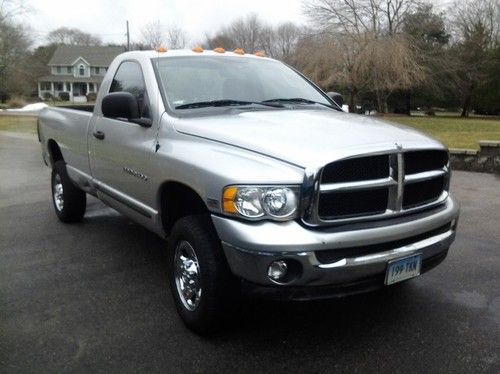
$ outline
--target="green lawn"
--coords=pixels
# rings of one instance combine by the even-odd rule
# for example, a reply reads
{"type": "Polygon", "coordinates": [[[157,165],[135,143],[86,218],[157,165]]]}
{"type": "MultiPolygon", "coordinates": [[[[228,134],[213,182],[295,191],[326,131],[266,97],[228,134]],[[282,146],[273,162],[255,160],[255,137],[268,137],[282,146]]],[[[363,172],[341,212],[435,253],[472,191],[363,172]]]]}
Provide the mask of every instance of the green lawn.
{"type": "MultiPolygon", "coordinates": [[[[500,140],[500,118],[487,119],[475,117],[476,118],[463,119],[459,117],[428,117],[414,116],[410,117],[402,116],[389,116],[385,118],[390,121],[399,123],[413,127],[431,135],[435,137],[451,148],[464,148],[477,149],[479,140],[500,140]]],[[[21,132],[36,133],[36,117],[8,116],[0,115],[0,130],[21,132]]]]}
{"type": "Polygon", "coordinates": [[[451,148],[461,148],[478,149],[478,141],[483,140],[496,140],[500,141],[500,118],[480,118],[476,117],[465,119],[458,117],[420,117],[414,116],[410,117],[402,116],[391,116],[386,118],[387,120],[410,126],[429,134],[438,139],[451,148]]]}
{"type": "Polygon", "coordinates": [[[36,121],[37,121],[36,117],[28,116],[10,116],[0,115],[0,131],[23,132],[31,133],[36,134],[36,121]]]}

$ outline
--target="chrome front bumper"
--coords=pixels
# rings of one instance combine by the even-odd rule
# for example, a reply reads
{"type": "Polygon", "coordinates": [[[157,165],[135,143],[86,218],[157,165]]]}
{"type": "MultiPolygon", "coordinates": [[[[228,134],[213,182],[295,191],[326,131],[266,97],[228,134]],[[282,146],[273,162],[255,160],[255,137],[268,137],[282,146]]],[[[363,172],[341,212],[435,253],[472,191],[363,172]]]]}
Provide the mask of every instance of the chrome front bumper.
{"type": "Polygon", "coordinates": [[[289,259],[300,263],[302,269],[299,275],[285,286],[316,286],[337,285],[350,283],[385,273],[388,261],[421,253],[424,262],[446,252],[454,240],[459,211],[459,204],[450,196],[438,210],[417,214],[390,222],[384,222],[383,226],[374,223],[369,227],[360,228],[352,227],[348,229],[340,227],[327,231],[310,229],[294,221],[283,223],[268,222],[250,223],[213,215],[213,221],[222,243],[229,266],[234,274],[255,284],[266,286],[279,286],[267,276],[268,267],[274,260],[289,259]],[[321,263],[316,256],[317,251],[359,247],[361,252],[362,247],[377,244],[397,241],[429,232],[450,223],[449,230],[416,242],[381,252],[339,259],[331,263],[321,263]]]}

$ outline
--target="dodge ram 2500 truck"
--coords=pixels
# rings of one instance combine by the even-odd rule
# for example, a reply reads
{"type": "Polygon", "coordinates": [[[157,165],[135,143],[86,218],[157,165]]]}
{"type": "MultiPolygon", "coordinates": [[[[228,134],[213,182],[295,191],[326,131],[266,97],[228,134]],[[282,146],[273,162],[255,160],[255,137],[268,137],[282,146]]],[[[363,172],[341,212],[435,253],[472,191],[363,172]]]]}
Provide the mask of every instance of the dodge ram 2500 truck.
{"type": "Polygon", "coordinates": [[[214,328],[236,309],[242,288],[262,294],[293,299],[307,299],[345,295],[380,288],[418,276],[443,261],[455,236],[460,207],[450,193],[450,170],[447,149],[439,142],[411,129],[370,117],[343,113],[335,100],[298,72],[280,62],[260,55],[196,49],[183,50],[127,52],[117,57],[111,65],[100,87],[95,107],[84,110],[53,108],[44,110],[39,117],[39,132],[44,162],[52,168],[52,193],[55,212],[62,222],[82,221],[86,207],[86,194],[93,195],[139,224],[167,239],[170,284],[177,310],[185,324],[195,331],[204,332],[214,328]]]}

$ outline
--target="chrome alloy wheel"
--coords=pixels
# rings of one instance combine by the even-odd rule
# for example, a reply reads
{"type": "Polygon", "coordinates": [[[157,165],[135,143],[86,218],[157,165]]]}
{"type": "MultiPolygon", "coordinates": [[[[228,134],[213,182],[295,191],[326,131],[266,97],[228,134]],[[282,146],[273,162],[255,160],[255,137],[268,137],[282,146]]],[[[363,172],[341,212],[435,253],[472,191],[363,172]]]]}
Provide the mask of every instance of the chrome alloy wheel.
{"type": "Polygon", "coordinates": [[[178,243],[175,250],[174,267],[175,265],[175,281],[178,294],[183,304],[188,311],[193,311],[198,307],[202,293],[200,267],[195,251],[189,242],[183,240],[178,243]]]}
{"type": "Polygon", "coordinates": [[[53,197],[55,204],[56,208],[58,211],[62,211],[64,204],[63,187],[60,175],[56,174],[54,178],[53,193],[53,197]]]}

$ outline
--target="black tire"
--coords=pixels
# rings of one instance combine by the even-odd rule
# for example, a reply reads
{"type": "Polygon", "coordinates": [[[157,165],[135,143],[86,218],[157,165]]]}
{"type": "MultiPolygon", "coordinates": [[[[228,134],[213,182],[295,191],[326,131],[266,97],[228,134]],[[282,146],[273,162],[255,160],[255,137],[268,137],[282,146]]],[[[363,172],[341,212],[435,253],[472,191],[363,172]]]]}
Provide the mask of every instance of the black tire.
{"type": "Polygon", "coordinates": [[[56,161],[53,166],[51,179],[52,197],[54,207],[56,214],[61,221],[67,223],[80,222],[85,214],[86,206],[86,193],[75,186],[69,178],[64,161],[56,161]],[[61,196],[62,198],[62,205],[61,202],[61,196]]]}
{"type": "Polygon", "coordinates": [[[225,258],[221,244],[209,216],[203,215],[183,217],[174,225],[168,243],[168,250],[169,278],[171,290],[178,313],[187,327],[198,334],[206,334],[216,331],[225,323],[232,320],[239,308],[240,294],[240,282],[231,272],[225,258]],[[178,283],[182,277],[181,263],[186,264],[181,261],[176,262],[177,257],[176,252],[185,250],[186,241],[194,251],[198,265],[197,282],[200,286],[201,292],[198,298],[198,305],[191,311],[181,293],[178,283]]]}

